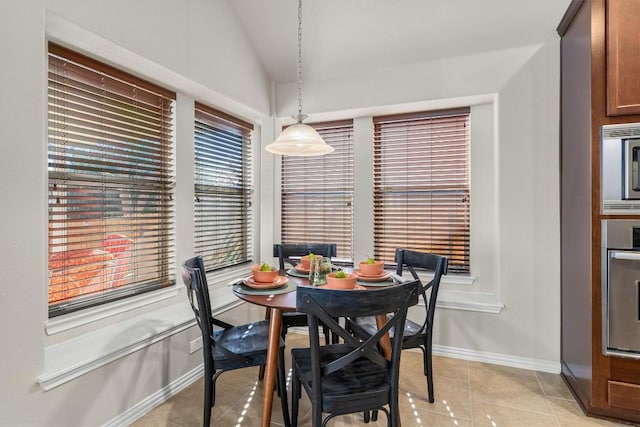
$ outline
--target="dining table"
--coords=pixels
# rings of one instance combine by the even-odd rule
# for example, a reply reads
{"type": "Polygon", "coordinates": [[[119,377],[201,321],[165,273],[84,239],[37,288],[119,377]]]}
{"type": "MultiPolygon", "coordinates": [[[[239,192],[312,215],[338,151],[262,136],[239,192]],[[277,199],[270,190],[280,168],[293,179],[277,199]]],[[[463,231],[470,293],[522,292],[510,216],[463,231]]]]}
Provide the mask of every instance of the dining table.
{"type": "MultiPolygon", "coordinates": [[[[299,286],[310,286],[310,280],[304,275],[300,274],[294,269],[288,270],[280,270],[279,275],[287,278],[287,287],[279,290],[256,292],[247,291],[242,286],[243,280],[235,282],[233,289],[234,295],[247,302],[269,309],[269,332],[266,363],[265,367],[264,384],[265,393],[263,403],[261,427],[270,427],[273,400],[276,378],[279,344],[282,327],[282,312],[296,312],[296,294],[295,289],[299,286]]],[[[391,343],[388,334],[380,342],[382,354],[389,360],[391,353],[391,343]]],[[[386,322],[386,315],[376,316],[377,327],[381,328],[386,322]]],[[[379,286],[384,285],[378,282],[363,283],[359,282],[360,287],[366,290],[367,286],[379,286]]],[[[389,273],[390,281],[387,285],[401,282],[399,278],[395,277],[393,273],[389,273]]],[[[345,268],[345,272],[353,270],[345,268]]]]}

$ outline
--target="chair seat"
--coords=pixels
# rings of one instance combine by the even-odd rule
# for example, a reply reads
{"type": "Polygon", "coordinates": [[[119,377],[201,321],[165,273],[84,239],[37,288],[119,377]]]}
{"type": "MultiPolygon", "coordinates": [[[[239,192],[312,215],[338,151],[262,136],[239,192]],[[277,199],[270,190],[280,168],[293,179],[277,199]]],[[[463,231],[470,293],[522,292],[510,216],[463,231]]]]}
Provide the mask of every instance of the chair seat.
{"type": "MultiPolygon", "coordinates": [[[[228,369],[233,366],[254,365],[262,364],[266,362],[266,351],[268,346],[269,326],[269,322],[265,320],[220,330],[214,332],[214,339],[216,343],[213,347],[213,358],[219,366],[228,369]],[[227,351],[249,359],[252,363],[247,363],[241,359],[230,358],[229,354],[221,350],[218,346],[223,346],[227,351]]],[[[280,343],[280,347],[284,347],[284,342],[281,338],[280,343]]]]}
{"type": "MultiPolygon", "coordinates": [[[[336,414],[353,413],[355,407],[357,411],[364,409],[374,409],[388,403],[390,389],[387,370],[365,358],[360,358],[353,363],[342,369],[322,377],[322,411],[336,414]],[[368,408],[363,408],[363,402],[367,402],[368,408]]],[[[321,365],[325,365],[331,361],[335,360],[353,350],[350,346],[341,344],[320,347],[320,355],[321,365]]],[[[305,374],[311,371],[311,349],[307,348],[301,349],[292,349],[292,363],[297,371],[305,374]]],[[[310,378],[307,382],[303,380],[303,384],[310,394],[311,384],[310,378]]]]}
{"type": "MultiPolygon", "coordinates": [[[[353,331],[356,336],[363,338],[362,331],[368,335],[374,334],[377,330],[377,325],[374,317],[364,317],[360,318],[350,319],[351,322],[350,327],[355,331],[353,331]]],[[[403,340],[406,341],[416,335],[420,334],[420,328],[423,326],[408,319],[406,319],[405,323],[403,340]]],[[[393,339],[393,328],[389,332],[390,339],[393,339]]]]}

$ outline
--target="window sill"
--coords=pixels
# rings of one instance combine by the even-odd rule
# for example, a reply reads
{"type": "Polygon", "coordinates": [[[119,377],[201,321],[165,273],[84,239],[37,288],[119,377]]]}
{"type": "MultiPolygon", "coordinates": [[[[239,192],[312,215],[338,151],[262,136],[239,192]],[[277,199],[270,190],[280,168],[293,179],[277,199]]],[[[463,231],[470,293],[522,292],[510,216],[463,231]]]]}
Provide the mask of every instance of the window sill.
{"type": "Polygon", "coordinates": [[[438,294],[437,303],[438,308],[459,310],[499,314],[505,306],[503,305],[494,293],[462,290],[448,290],[441,287],[438,294]]]}
{"type": "MultiPolygon", "coordinates": [[[[114,361],[152,345],[170,336],[181,332],[195,325],[195,317],[186,299],[180,302],[101,329],[45,348],[45,371],[35,380],[43,390],[48,391],[114,361]]],[[[214,306],[212,310],[217,314],[241,305],[242,301],[234,297],[228,288],[223,286],[210,291],[214,306]]]]}
{"type": "Polygon", "coordinates": [[[475,276],[459,274],[450,274],[442,276],[441,280],[441,284],[448,285],[461,285],[468,286],[472,285],[476,280],[475,276]]]}
{"type": "Polygon", "coordinates": [[[167,288],[147,293],[108,304],[50,319],[45,322],[45,330],[48,336],[72,329],[95,321],[113,316],[117,314],[136,309],[144,306],[175,297],[178,293],[178,284],[167,288]]]}
{"type": "MultiPolygon", "coordinates": [[[[441,291],[443,286],[450,285],[454,285],[471,286],[476,281],[476,277],[474,276],[463,274],[450,274],[442,276],[441,281],[441,291]]],[[[429,272],[422,271],[418,271],[418,275],[423,283],[428,283],[433,277],[433,273],[429,272]]],[[[400,278],[404,280],[409,280],[412,278],[411,274],[406,271],[405,270],[400,278]]],[[[399,277],[394,274],[394,276],[399,277]]]]}
{"type": "MultiPolygon", "coordinates": [[[[437,302],[438,308],[459,310],[499,314],[504,307],[495,294],[488,292],[473,291],[465,288],[471,286],[476,280],[476,276],[448,274],[442,277],[437,302]],[[447,289],[447,285],[460,286],[456,289],[447,289]]],[[[432,275],[422,273],[421,278],[422,282],[425,283],[432,279],[432,275]]],[[[407,280],[407,273],[402,277],[407,280]]],[[[419,305],[425,304],[421,299],[419,305]]]]}

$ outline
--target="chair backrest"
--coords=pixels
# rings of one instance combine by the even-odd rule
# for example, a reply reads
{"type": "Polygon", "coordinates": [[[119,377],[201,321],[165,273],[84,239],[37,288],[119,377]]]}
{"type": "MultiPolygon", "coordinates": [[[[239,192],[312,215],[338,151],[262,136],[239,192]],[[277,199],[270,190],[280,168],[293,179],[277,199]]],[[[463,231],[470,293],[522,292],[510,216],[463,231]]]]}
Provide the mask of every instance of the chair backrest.
{"type": "Polygon", "coordinates": [[[420,292],[427,308],[427,314],[421,330],[428,327],[429,333],[433,325],[433,321],[439,287],[442,276],[447,274],[448,266],[448,258],[444,256],[400,248],[397,248],[395,254],[395,260],[397,264],[396,274],[401,276],[404,268],[407,268],[415,281],[420,279],[415,269],[426,270],[433,273],[433,278],[429,282],[425,284],[420,281],[421,287],[420,292]],[[427,290],[432,290],[427,297],[427,290]]]}
{"type": "MultiPolygon", "coordinates": [[[[415,280],[398,285],[368,290],[337,290],[307,286],[299,286],[297,290],[296,311],[308,314],[312,364],[311,376],[312,384],[319,384],[322,377],[344,368],[358,359],[364,357],[379,365],[388,369],[391,384],[397,384],[403,331],[408,307],[418,303],[419,281],[415,280]],[[319,358],[320,348],[318,326],[320,320],[336,334],[343,338],[345,344],[352,348],[349,353],[321,367],[319,358]],[[335,320],[341,317],[363,317],[390,314],[384,327],[364,341],[357,339],[335,320]],[[381,338],[386,335],[392,327],[394,336],[401,337],[393,340],[391,359],[387,361],[377,350],[381,338]]],[[[319,393],[315,387],[313,393],[319,393]]]]}
{"type": "Polygon", "coordinates": [[[213,368],[213,366],[207,366],[213,362],[212,354],[213,334],[213,328],[214,320],[212,315],[205,269],[203,261],[199,255],[195,257],[187,260],[183,264],[182,278],[187,290],[187,296],[202,334],[202,339],[205,367],[213,368]]]}
{"type": "Polygon", "coordinates": [[[282,243],[273,245],[273,256],[279,258],[279,267],[281,270],[285,269],[285,261],[295,268],[295,261],[291,260],[291,257],[300,257],[312,253],[326,257],[335,257],[337,254],[337,244],[333,243],[282,243]]]}

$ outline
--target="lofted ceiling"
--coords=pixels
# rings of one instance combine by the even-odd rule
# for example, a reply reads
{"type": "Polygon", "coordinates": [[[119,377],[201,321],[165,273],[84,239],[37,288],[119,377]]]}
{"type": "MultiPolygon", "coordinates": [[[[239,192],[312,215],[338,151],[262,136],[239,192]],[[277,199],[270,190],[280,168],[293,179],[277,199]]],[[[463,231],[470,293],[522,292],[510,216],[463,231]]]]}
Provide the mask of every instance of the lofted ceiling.
{"type": "MultiPolygon", "coordinates": [[[[303,0],[303,48],[304,80],[321,80],[361,74],[372,70],[454,56],[469,55],[527,45],[541,44],[551,37],[557,37],[555,30],[571,0],[303,0]]],[[[297,0],[227,0],[270,79],[277,83],[295,82],[297,74],[297,0]]]]}

